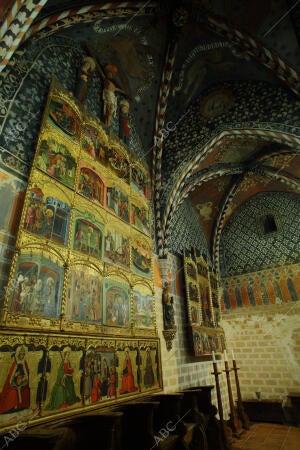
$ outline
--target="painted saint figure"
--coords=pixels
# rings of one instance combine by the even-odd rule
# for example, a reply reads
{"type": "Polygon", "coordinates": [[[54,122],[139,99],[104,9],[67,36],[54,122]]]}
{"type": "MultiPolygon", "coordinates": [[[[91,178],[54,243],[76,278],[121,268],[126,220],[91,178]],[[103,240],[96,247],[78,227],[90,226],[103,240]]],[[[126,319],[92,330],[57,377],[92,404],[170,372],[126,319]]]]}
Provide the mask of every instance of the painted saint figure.
{"type": "Polygon", "coordinates": [[[76,395],[75,391],[73,378],[74,370],[71,366],[70,359],[69,360],[71,351],[70,347],[65,347],[61,354],[62,360],[57,373],[57,378],[51,393],[50,399],[48,404],[45,409],[50,410],[61,409],[66,408],[80,401],[80,398],[76,395]]]}
{"type": "Polygon", "coordinates": [[[8,374],[1,393],[0,394],[0,414],[16,412],[30,407],[30,398],[29,375],[29,368],[25,356],[25,346],[21,346],[16,349],[16,351],[13,357],[13,361],[8,374]]]}
{"type": "Polygon", "coordinates": [[[147,388],[149,388],[153,386],[154,382],[154,374],[152,364],[151,351],[149,347],[147,347],[146,350],[146,364],[144,376],[144,386],[147,388]]]}
{"type": "Polygon", "coordinates": [[[133,371],[132,368],[132,362],[128,350],[125,350],[125,358],[123,363],[122,378],[120,391],[120,394],[123,394],[135,392],[139,389],[135,386],[133,371]]]}

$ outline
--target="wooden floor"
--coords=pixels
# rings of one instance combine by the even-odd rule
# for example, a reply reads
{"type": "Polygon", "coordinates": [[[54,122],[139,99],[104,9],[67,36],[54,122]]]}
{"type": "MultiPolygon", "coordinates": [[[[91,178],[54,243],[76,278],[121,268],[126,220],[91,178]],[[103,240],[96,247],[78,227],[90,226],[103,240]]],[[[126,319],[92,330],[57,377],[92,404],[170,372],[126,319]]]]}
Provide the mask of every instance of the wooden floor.
{"type": "Polygon", "coordinates": [[[253,423],[250,428],[243,433],[240,439],[234,439],[233,450],[300,450],[300,427],[289,426],[285,425],[262,423],[253,423]]]}

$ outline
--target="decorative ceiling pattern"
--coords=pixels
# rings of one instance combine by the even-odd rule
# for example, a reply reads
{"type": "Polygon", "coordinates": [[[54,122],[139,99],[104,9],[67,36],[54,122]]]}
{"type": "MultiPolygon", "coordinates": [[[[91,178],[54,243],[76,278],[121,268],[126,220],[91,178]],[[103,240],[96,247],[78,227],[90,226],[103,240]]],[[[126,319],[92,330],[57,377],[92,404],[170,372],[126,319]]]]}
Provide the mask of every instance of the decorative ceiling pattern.
{"type": "Polygon", "coordinates": [[[287,192],[291,191],[291,187],[289,187],[285,184],[264,176],[260,175],[256,175],[253,173],[249,173],[244,176],[243,181],[239,185],[235,193],[235,195],[229,207],[226,211],[226,216],[224,224],[225,225],[228,219],[233,213],[236,210],[244,203],[249,199],[254,196],[260,192],[287,192]]]}
{"type": "Polygon", "coordinates": [[[297,100],[284,89],[275,88],[269,84],[261,82],[246,82],[223,83],[222,87],[215,87],[204,93],[191,104],[186,115],[178,124],[165,141],[164,180],[170,180],[170,173],[177,179],[177,173],[181,171],[191,158],[200,152],[201,148],[215,135],[226,129],[259,128],[271,129],[276,126],[278,130],[287,131],[293,134],[299,133],[300,108],[297,100]]]}
{"type": "Polygon", "coordinates": [[[171,223],[169,236],[167,242],[167,246],[172,253],[182,255],[182,250],[194,247],[201,250],[206,256],[209,261],[211,261],[211,257],[204,230],[203,229],[197,213],[190,199],[186,199],[177,210],[171,223]]]}
{"type": "Polygon", "coordinates": [[[299,219],[300,211],[300,196],[295,194],[279,192],[259,193],[246,202],[231,216],[223,230],[222,235],[220,249],[220,264],[222,276],[231,276],[243,273],[252,272],[274,266],[280,266],[286,264],[292,264],[300,261],[300,223],[299,219]],[[266,214],[274,216],[279,231],[272,233],[264,234],[263,219],[266,214]]]}

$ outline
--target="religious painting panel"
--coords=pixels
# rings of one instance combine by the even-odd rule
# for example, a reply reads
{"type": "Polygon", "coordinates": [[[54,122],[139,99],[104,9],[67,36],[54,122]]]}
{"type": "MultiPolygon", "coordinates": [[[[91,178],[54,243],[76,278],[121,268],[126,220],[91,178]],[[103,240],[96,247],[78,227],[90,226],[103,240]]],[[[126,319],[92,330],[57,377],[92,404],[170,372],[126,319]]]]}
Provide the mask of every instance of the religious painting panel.
{"type": "Polygon", "coordinates": [[[64,135],[76,141],[78,140],[79,136],[81,121],[79,113],[75,105],[62,93],[59,95],[52,95],[49,101],[47,117],[47,124],[60,131],[64,133],[64,135]]]}
{"type": "Polygon", "coordinates": [[[129,234],[124,225],[123,230],[120,225],[117,221],[110,221],[110,222],[106,229],[104,243],[104,256],[105,260],[111,263],[129,270],[130,266],[130,243],[129,234]]]}
{"type": "Polygon", "coordinates": [[[107,159],[107,150],[108,140],[104,131],[97,123],[97,126],[90,123],[85,123],[83,126],[81,136],[81,145],[82,149],[94,159],[99,161],[104,164],[107,159]]]}
{"type": "Polygon", "coordinates": [[[118,280],[111,278],[105,278],[103,285],[104,308],[104,321],[105,325],[119,327],[129,327],[131,318],[130,315],[130,288],[129,284],[124,280],[123,282],[120,276],[118,280]]]}
{"type": "Polygon", "coordinates": [[[107,158],[108,166],[112,172],[116,174],[118,178],[128,183],[130,179],[130,168],[129,164],[128,157],[118,146],[117,144],[113,145],[110,145],[107,151],[107,158]]]}
{"type": "MultiPolygon", "coordinates": [[[[29,249],[23,249],[17,259],[8,291],[9,295],[8,312],[24,317],[29,317],[31,321],[35,318],[48,318],[59,319],[61,312],[61,302],[64,274],[64,261],[60,259],[57,252],[51,252],[49,247],[47,252],[38,246],[34,246],[29,249]]],[[[21,325],[35,326],[27,321],[23,321],[21,325]]]]}
{"type": "Polygon", "coordinates": [[[115,354],[113,345],[109,348],[103,345],[99,341],[99,344],[89,345],[84,358],[84,366],[82,371],[81,390],[83,393],[85,405],[90,405],[104,402],[102,401],[114,400],[116,397],[116,392],[118,381],[118,377],[115,354]]]}
{"type": "Polygon", "coordinates": [[[159,388],[161,385],[160,379],[159,362],[159,351],[157,342],[149,341],[139,341],[139,383],[142,392],[150,390],[159,388]]]}
{"type": "Polygon", "coordinates": [[[210,280],[209,273],[209,267],[207,262],[205,258],[199,253],[194,250],[195,257],[197,266],[198,278],[198,284],[200,299],[202,310],[202,320],[203,320],[202,324],[207,327],[215,327],[214,321],[213,306],[212,307],[211,294],[210,280]]]}
{"type": "Polygon", "coordinates": [[[65,142],[52,135],[45,135],[40,142],[37,152],[36,163],[37,167],[48,175],[62,183],[70,188],[74,188],[76,169],[76,156],[69,143],[67,146],[65,142]]]}
{"type": "Polygon", "coordinates": [[[121,219],[128,223],[129,223],[129,197],[125,190],[113,184],[107,187],[106,192],[106,205],[108,210],[112,212],[121,219]]]}
{"type": "Polygon", "coordinates": [[[142,236],[135,234],[131,244],[132,254],[132,270],[135,274],[149,278],[151,278],[152,274],[152,251],[150,243],[145,239],[142,238],[142,236]]]}
{"type": "Polygon", "coordinates": [[[33,233],[48,240],[55,242],[56,244],[67,245],[68,241],[71,208],[70,206],[72,193],[63,191],[60,187],[48,182],[45,178],[41,178],[37,183],[32,184],[28,191],[25,207],[24,221],[23,226],[26,231],[33,233]]]}
{"type": "Polygon", "coordinates": [[[155,314],[153,294],[149,286],[141,283],[134,285],[133,290],[133,299],[134,321],[134,326],[137,328],[155,328],[155,314]]]}
{"type": "Polygon", "coordinates": [[[47,383],[46,387],[45,400],[43,410],[43,415],[47,415],[64,411],[68,409],[78,408],[83,405],[82,380],[84,369],[84,355],[83,346],[73,338],[74,343],[69,341],[65,338],[63,339],[66,343],[62,344],[59,338],[53,338],[49,350],[46,364],[47,368],[45,376],[47,383]]]}
{"type": "Polygon", "coordinates": [[[193,326],[191,328],[194,356],[210,356],[213,350],[217,354],[221,354],[225,348],[225,343],[224,332],[219,330],[205,327],[193,326]]]}
{"type": "Polygon", "coordinates": [[[195,324],[200,326],[202,323],[202,317],[201,308],[199,304],[200,303],[195,302],[195,303],[190,302],[190,315],[189,320],[191,324],[195,325],[195,324]]]}
{"type": "MultiPolygon", "coordinates": [[[[103,259],[104,230],[104,224],[99,221],[103,220],[103,216],[99,215],[95,216],[88,211],[82,212],[77,210],[74,214],[72,240],[71,247],[73,250],[98,259],[103,259]]],[[[87,205],[78,205],[78,207],[83,211],[87,205]]]]}
{"type": "MultiPolygon", "coordinates": [[[[39,415],[40,406],[39,395],[39,389],[40,375],[39,370],[44,352],[43,348],[32,344],[28,345],[24,345],[24,336],[1,336],[0,343],[0,359],[1,363],[0,380],[0,429],[17,423],[20,431],[26,428],[26,422],[33,419],[39,415]]],[[[6,441],[7,444],[11,442],[6,441]]]]}
{"type": "Polygon", "coordinates": [[[193,282],[194,281],[188,280],[187,287],[187,291],[189,300],[195,302],[199,302],[199,300],[200,296],[198,286],[193,282]]]}
{"type": "Polygon", "coordinates": [[[97,204],[104,206],[105,196],[105,187],[104,182],[101,176],[97,173],[95,168],[89,167],[84,161],[80,161],[79,166],[79,170],[78,193],[79,193],[91,201],[95,202],[97,204]]]}
{"type": "Polygon", "coordinates": [[[200,281],[199,285],[200,295],[200,299],[202,307],[203,325],[205,326],[214,327],[214,322],[211,304],[210,299],[210,290],[207,281],[202,282],[200,281]]]}
{"type": "Polygon", "coordinates": [[[117,391],[117,397],[121,396],[132,395],[139,393],[139,382],[141,378],[140,371],[140,355],[138,343],[137,341],[116,341],[116,357],[118,378],[117,391]]]}
{"type": "Polygon", "coordinates": [[[99,324],[103,324],[103,278],[100,272],[96,268],[82,264],[78,264],[76,265],[71,265],[69,269],[66,295],[65,316],[68,321],[86,322],[99,324]]]}
{"type": "Polygon", "coordinates": [[[130,221],[131,225],[132,225],[139,230],[148,235],[150,234],[150,226],[149,213],[149,209],[144,202],[134,197],[131,201],[131,212],[130,221]]]}
{"type": "Polygon", "coordinates": [[[210,355],[210,350],[209,343],[207,338],[207,334],[204,332],[202,332],[198,329],[192,328],[193,342],[193,348],[195,356],[199,356],[210,355]]]}
{"type": "Polygon", "coordinates": [[[149,181],[144,169],[135,164],[132,168],[131,175],[131,185],[135,191],[143,195],[148,201],[149,199],[149,181]]]}

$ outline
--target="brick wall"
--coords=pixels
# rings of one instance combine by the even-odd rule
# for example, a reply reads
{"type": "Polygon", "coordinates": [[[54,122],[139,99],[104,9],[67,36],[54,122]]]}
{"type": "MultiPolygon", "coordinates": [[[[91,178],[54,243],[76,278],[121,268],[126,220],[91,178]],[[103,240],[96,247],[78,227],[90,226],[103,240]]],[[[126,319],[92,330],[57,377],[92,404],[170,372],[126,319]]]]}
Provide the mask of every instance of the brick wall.
{"type": "Polygon", "coordinates": [[[224,312],[222,324],[226,334],[228,349],[234,349],[235,356],[240,369],[239,373],[242,395],[243,399],[255,399],[255,391],[261,391],[261,399],[273,399],[286,400],[287,393],[291,391],[300,391],[300,304],[297,302],[281,305],[258,306],[245,309],[239,309],[224,312]]]}

